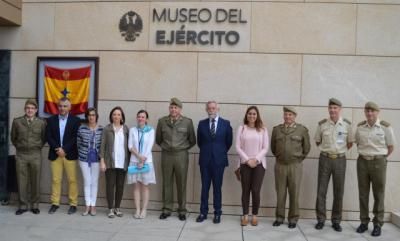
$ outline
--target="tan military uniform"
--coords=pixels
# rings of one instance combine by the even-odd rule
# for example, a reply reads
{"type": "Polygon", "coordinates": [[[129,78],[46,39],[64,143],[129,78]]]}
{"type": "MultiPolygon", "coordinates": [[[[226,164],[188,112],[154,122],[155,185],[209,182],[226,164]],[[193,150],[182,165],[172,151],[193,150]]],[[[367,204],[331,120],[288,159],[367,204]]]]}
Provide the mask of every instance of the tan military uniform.
{"type": "Polygon", "coordinates": [[[318,222],[325,222],[326,218],[326,197],[329,181],[332,174],[333,181],[333,191],[334,197],[332,211],[332,218],[331,216],[332,223],[340,223],[342,216],[342,208],[346,166],[346,158],[345,154],[347,150],[347,144],[354,142],[352,131],[351,122],[346,119],[341,118],[335,123],[329,119],[323,119],[318,124],[314,139],[321,151],[319,160],[318,181],[316,208],[316,213],[318,222]]]}
{"type": "Polygon", "coordinates": [[[19,194],[19,208],[24,209],[28,209],[30,204],[30,208],[34,209],[38,208],[40,193],[40,175],[42,158],[41,153],[42,148],[45,142],[45,121],[39,118],[35,117],[31,120],[29,120],[24,116],[22,116],[13,120],[11,132],[11,140],[16,149],[16,166],[19,194]],[[29,185],[32,189],[28,189],[29,185]]]}
{"type": "Polygon", "coordinates": [[[173,179],[175,174],[177,188],[178,206],[178,214],[186,214],[186,189],[188,165],[188,150],[196,144],[196,139],[192,119],[182,116],[177,121],[172,121],[168,115],[158,120],[156,135],[156,142],[162,149],[161,161],[163,178],[163,189],[162,193],[163,201],[163,213],[169,214],[172,210],[173,204],[173,179]]]}
{"type": "Polygon", "coordinates": [[[365,121],[358,123],[355,136],[359,155],[357,162],[357,171],[359,192],[360,212],[360,219],[362,223],[366,224],[370,221],[369,214],[369,204],[370,186],[372,185],[374,200],[373,212],[374,216],[373,221],[375,225],[383,226],[384,208],[384,198],[386,178],[387,161],[386,157],[388,153],[388,146],[394,146],[395,140],[393,130],[389,123],[378,119],[375,124],[371,126],[365,121]]]}
{"type": "Polygon", "coordinates": [[[277,196],[276,220],[279,222],[283,222],[285,218],[286,195],[289,191],[289,213],[288,217],[289,223],[297,223],[299,216],[299,191],[302,174],[302,162],[310,151],[310,140],[307,128],[302,125],[294,122],[292,125],[288,126],[281,124],[273,128],[271,140],[271,151],[276,156],[275,173],[275,184],[277,196]]]}

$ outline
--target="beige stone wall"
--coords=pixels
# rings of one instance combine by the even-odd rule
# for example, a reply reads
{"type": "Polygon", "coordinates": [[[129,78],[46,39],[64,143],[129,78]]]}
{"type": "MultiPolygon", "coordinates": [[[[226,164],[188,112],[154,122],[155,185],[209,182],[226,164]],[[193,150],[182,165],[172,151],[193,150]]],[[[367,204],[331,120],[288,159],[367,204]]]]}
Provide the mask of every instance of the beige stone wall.
{"type": "Polygon", "coordinates": [[[0,26],[5,26],[9,25],[11,26],[20,25],[21,23],[21,8],[22,4],[21,0],[0,0],[0,26]]]}
{"type": "MultiPolygon", "coordinates": [[[[196,122],[205,117],[204,102],[213,98],[221,103],[221,115],[230,120],[235,131],[241,122],[247,105],[257,104],[269,130],[274,126],[282,122],[282,105],[295,105],[299,111],[298,121],[309,128],[312,137],[315,132],[317,122],[328,115],[326,105],[329,97],[340,98],[344,104],[343,116],[356,123],[364,119],[362,108],[366,101],[373,100],[382,107],[381,118],[392,123],[397,139],[400,140],[400,96],[397,92],[400,87],[400,31],[398,25],[400,18],[400,0],[331,0],[305,1],[301,0],[267,1],[139,1],[121,2],[99,1],[56,1],[28,0],[23,3],[22,28],[0,27],[0,48],[12,49],[11,119],[22,114],[24,99],[36,96],[36,56],[96,56],[100,58],[99,73],[99,97],[100,123],[106,124],[109,110],[116,105],[124,107],[130,127],[134,124],[136,111],[145,107],[151,116],[150,124],[155,125],[158,118],[166,114],[169,97],[176,96],[184,101],[184,113],[196,122]],[[154,44],[153,27],[149,22],[152,8],[161,6],[242,8],[249,23],[238,28],[241,34],[241,43],[234,47],[215,47],[181,46],[161,47],[154,44]],[[144,31],[134,43],[125,42],[121,37],[118,28],[119,18],[130,9],[138,12],[144,20],[144,31]]],[[[303,217],[314,217],[318,166],[318,150],[314,144],[310,154],[304,162],[304,175],[302,180],[300,205],[303,217]]],[[[398,186],[400,182],[400,148],[395,148],[393,155],[389,158],[386,197],[387,220],[390,212],[400,211],[400,190],[398,186]]],[[[354,147],[349,153],[344,201],[345,219],[358,219],[358,199],[356,173],[356,163],[357,151],[354,147]]],[[[230,165],[225,173],[223,191],[224,212],[240,214],[240,184],[234,179],[233,170],[237,157],[235,150],[230,149],[230,165]]],[[[198,211],[200,195],[200,175],[197,163],[198,151],[196,147],[191,149],[187,198],[190,204],[191,211],[198,211]]],[[[276,200],[273,171],[274,157],[268,152],[268,166],[262,191],[262,212],[266,215],[273,215],[276,200]]],[[[160,208],[161,196],[160,153],[158,147],[154,147],[158,184],[151,188],[152,208],[160,208]]],[[[42,184],[43,201],[47,201],[50,190],[50,172],[48,162],[44,157],[42,184]]],[[[131,187],[126,186],[124,207],[133,207],[131,187]]],[[[100,204],[104,204],[104,177],[101,177],[100,204]]],[[[327,207],[331,206],[333,198],[329,190],[327,207]]],[[[10,144],[11,154],[15,150],[10,144]]],[[[47,156],[47,148],[42,153],[47,156]]]]}

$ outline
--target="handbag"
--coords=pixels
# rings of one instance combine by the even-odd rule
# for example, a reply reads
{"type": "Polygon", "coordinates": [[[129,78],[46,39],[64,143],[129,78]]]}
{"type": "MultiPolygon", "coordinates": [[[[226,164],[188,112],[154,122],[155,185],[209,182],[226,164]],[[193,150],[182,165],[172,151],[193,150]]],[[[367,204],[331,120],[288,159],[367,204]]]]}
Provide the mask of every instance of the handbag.
{"type": "Polygon", "coordinates": [[[234,173],[238,181],[241,181],[240,167],[238,168],[234,171],[234,173]]]}
{"type": "Polygon", "coordinates": [[[149,164],[146,163],[140,168],[136,165],[129,166],[128,169],[128,174],[135,174],[142,173],[146,173],[150,171],[150,167],[149,164]]]}

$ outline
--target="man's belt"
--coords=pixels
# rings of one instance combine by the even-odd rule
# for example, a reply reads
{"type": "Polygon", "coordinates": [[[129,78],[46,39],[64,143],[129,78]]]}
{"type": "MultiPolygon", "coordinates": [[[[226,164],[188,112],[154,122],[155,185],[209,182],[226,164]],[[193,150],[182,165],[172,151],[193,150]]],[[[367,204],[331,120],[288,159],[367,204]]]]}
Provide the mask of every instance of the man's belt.
{"type": "Polygon", "coordinates": [[[365,160],[369,161],[374,160],[378,160],[386,158],[386,155],[361,155],[359,156],[365,160]]]}
{"type": "Polygon", "coordinates": [[[321,152],[321,155],[327,157],[331,159],[335,159],[342,158],[346,156],[345,153],[341,153],[335,154],[325,152],[321,152]]]}

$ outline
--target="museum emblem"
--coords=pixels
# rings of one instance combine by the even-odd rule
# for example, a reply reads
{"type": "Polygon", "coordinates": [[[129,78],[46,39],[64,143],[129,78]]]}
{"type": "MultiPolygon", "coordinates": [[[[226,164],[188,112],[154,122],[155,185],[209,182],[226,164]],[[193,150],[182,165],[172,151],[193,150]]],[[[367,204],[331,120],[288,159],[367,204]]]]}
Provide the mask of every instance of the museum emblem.
{"type": "Polygon", "coordinates": [[[143,22],[141,17],[137,13],[133,11],[129,11],[121,17],[119,24],[119,29],[121,33],[121,36],[127,41],[131,41],[131,42],[135,41],[137,37],[139,37],[141,32],[143,28],[143,22]]]}

